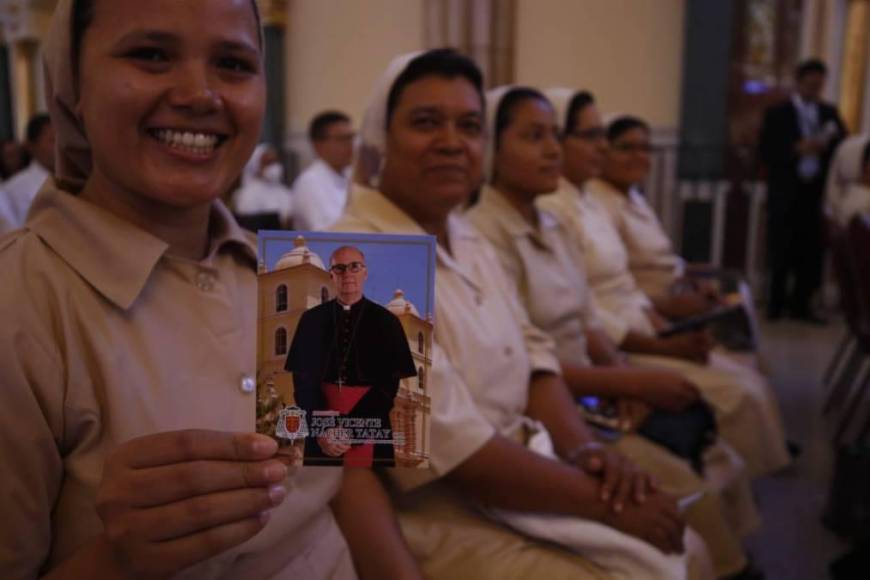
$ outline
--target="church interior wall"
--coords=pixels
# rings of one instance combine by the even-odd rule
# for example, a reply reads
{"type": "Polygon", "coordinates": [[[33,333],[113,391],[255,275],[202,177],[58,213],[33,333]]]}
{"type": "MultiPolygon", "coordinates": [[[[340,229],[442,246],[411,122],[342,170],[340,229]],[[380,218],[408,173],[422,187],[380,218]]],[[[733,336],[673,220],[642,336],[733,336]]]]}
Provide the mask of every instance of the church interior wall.
{"type": "Polygon", "coordinates": [[[423,0],[371,0],[348,2],[333,0],[294,0],[289,3],[289,13],[286,38],[287,56],[287,146],[299,154],[302,166],[312,158],[305,133],[310,119],[324,109],[335,108],[348,113],[357,127],[375,82],[391,59],[398,54],[422,49],[424,45],[423,22],[423,0]]]}
{"type": "Polygon", "coordinates": [[[575,0],[517,0],[515,82],[541,87],[568,86],[590,90],[595,94],[603,111],[629,113],[641,116],[658,129],[674,129],[678,124],[682,74],[685,0],[614,0],[579,3],[575,0]]]}

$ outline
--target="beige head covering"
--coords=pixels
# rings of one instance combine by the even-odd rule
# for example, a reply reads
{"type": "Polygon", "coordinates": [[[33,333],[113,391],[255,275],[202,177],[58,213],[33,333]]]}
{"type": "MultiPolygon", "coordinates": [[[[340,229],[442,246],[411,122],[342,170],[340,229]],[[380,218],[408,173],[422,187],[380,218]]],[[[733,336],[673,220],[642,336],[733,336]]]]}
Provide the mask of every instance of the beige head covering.
{"type": "Polygon", "coordinates": [[[573,89],[562,87],[553,87],[543,91],[545,95],[550,101],[554,108],[556,113],[557,123],[560,131],[564,131],[569,130],[567,123],[568,110],[572,100],[579,91],[573,89]]]}
{"type": "Polygon", "coordinates": [[[360,132],[360,137],[362,144],[374,148],[380,155],[385,155],[386,143],[387,110],[389,94],[396,80],[414,59],[423,54],[421,50],[397,56],[392,60],[376,83],[368,105],[365,111],[360,132]]]}
{"type": "Polygon", "coordinates": [[[863,134],[849,136],[838,147],[832,160],[827,179],[825,195],[825,202],[830,207],[838,206],[850,185],[860,180],[863,169],[862,164],[863,150],[870,136],[863,134]]]}
{"type": "Polygon", "coordinates": [[[513,89],[518,88],[517,85],[504,85],[491,89],[486,92],[486,131],[487,139],[484,152],[484,174],[486,183],[490,183],[494,176],[495,152],[495,142],[496,118],[502,99],[513,89]]]}
{"type": "MultiPolygon", "coordinates": [[[[44,48],[45,81],[48,109],[56,135],[55,164],[55,178],[61,187],[74,191],[80,190],[91,171],[92,165],[91,149],[81,120],[77,111],[78,91],[76,74],[77,64],[74,60],[73,33],[73,9],[75,0],[59,0],[55,9],[44,48]]],[[[253,2],[258,25],[261,25],[259,13],[253,2]]],[[[262,34],[260,34],[260,42],[262,47],[262,34]]]]}
{"type": "Polygon", "coordinates": [[[82,187],[91,169],[90,145],[84,133],[84,128],[76,111],[78,94],[75,73],[76,64],[73,60],[72,15],[74,0],[60,0],[55,10],[44,47],[45,63],[45,83],[49,113],[56,136],[55,178],[61,186],[77,191],[82,187]]]}
{"type": "Polygon", "coordinates": [[[412,61],[423,53],[421,50],[396,56],[389,64],[376,83],[363,117],[356,147],[353,177],[354,182],[367,187],[375,187],[386,150],[387,125],[387,110],[389,94],[396,80],[412,61]]]}

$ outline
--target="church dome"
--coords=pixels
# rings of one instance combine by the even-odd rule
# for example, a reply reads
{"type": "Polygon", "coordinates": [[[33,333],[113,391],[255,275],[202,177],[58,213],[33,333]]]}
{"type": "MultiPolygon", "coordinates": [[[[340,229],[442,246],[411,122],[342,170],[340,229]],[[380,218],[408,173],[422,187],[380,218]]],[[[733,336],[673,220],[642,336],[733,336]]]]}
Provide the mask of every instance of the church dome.
{"type": "Polygon", "coordinates": [[[404,314],[412,314],[419,318],[420,316],[418,311],[414,305],[404,297],[404,293],[401,289],[397,289],[394,293],[394,297],[386,306],[387,309],[397,316],[404,314]]]}
{"type": "Polygon", "coordinates": [[[274,270],[281,270],[305,264],[311,264],[323,270],[326,270],[320,257],[306,246],[304,237],[300,235],[295,238],[294,243],[294,249],[284,254],[275,264],[274,270]]]}

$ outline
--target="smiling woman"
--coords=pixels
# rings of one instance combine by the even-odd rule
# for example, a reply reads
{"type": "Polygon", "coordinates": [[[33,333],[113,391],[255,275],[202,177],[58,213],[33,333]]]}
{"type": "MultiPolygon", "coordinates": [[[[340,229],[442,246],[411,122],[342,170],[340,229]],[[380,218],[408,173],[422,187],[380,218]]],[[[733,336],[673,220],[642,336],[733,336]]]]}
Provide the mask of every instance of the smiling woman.
{"type": "MultiPolygon", "coordinates": [[[[78,88],[75,112],[80,118],[92,150],[92,171],[80,196],[148,229],[149,222],[160,222],[169,208],[186,210],[203,236],[210,202],[230,188],[256,145],[265,108],[265,87],[257,17],[249,0],[213,3],[161,1],[166,7],[151,3],[99,2],[91,6],[90,17],[79,22],[88,25],[79,41],[77,57],[78,88]],[[208,9],[210,26],[191,26],[208,9]]],[[[181,252],[198,259],[206,247],[179,240],[181,252]]]]}
{"type": "Polygon", "coordinates": [[[182,571],[192,578],[356,578],[350,553],[328,505],[340,487],[341,470],[288,472],[271,439],[253,434],[256,267],[255,246],[218,199],[238,177],[257,140],[266,102],[258,15],[253,0],[59,0],[46,51],[50,112],[57,131],[57,171],[38,195],[25,228],[5,239],[0,247],[0,319],[0,380],[5,398],[0,413],[0,499],[0,578],[167,577],[182,571]]]}

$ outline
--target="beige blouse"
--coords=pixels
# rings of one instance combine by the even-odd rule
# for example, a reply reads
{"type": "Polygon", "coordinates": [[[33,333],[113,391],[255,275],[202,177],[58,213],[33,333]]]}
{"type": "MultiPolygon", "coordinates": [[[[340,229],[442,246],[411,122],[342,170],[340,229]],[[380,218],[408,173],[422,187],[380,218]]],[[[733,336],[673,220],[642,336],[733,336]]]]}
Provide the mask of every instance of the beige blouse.
{"type": "Polygon", "coordinates": [[[654,211],[640,192],[632,188],[627,196],[605,181],[593,178],[586,186],[587,193],[607,210],[623,241],[628,252],[629,268],[639,287],[649,296],[662,296],[667,294],[675,280],[686,270],[684,260],[676,254],[671,241],[654,211]]]}
{"type": "Polygon", "coordinates": [[[557,355],[560,361],[582,366],[591,365],[587,350],[586,331],[601,326],[594,310],[592,294],[588,287],[583,266],[583,259],[576,244],[571,243],[563,225],[548,211],[538,209],[538,225],[533,227],[508,201],[498,190],[488,186],[483,189],[479,202],[468,213],[468,217],[478,229],[495,247],[505,270],[518,289],[523,303],[533,324],[555,339],[557,355]]]}
{"type": "MultiPolygon", "coordinates": [[[[0,419],[0,578],[32,578],[54,567],[103,530],[93,503],[106,455],[123,442],[146,434],[190,428],[253,432],[255,416],[256,270],[255,246],[220,202],[213,205],[211,242],[207,257],[196,262],[166,255],[167,244],[94,205],[57,189],[50,180],[36,199],[25,228],[0,240],[0,386],[3,392],[0,419]]],[[[347,548],[327,505],[340,484],[340,470],[302,468],[288,476],[288,496],[261,533],[242,545],[186,571],[185,578],[316,578],[353,577],[347,548]]]]}
{"type": "Polygon", "coordinates": [[[586,274],[598,308],[596,313],[607,333],[616,344],[621,344],[629,330],[650,335],[655,331],[646,313],[652,306],[648,298],[638,287],[628,267],[628,254],[620,236],[610,219],[606,209],[588,194],[581,192],[567,180],[561,179],[558,191],[538,199],[538,206],[551,212],[564,222],[566,228],[583,255],[586,274]]]}
{"type": "MultiPolygon", "coordinates": [[[[428,480],[444,475],[477,451],[496,431],[508,437],[515,438],[523,425],[531,373],[536,370],[559,372],[558,362],[553,353],[553,341],[531,325],[500,265],[494,250],[464,218],[454,215],[449,220],[450,254],[442,246],[437,248],[436,282],[433,374],[430,381],[433,403],[431,465],[428,480]]],[[[419,225],[379,192],[361,188],[336,227],[341,231],[424,234],[419,225]]],[[[417,475],[411,470],[393,470],[398,480],[408,486],[410,479],[417,475]]]]}

